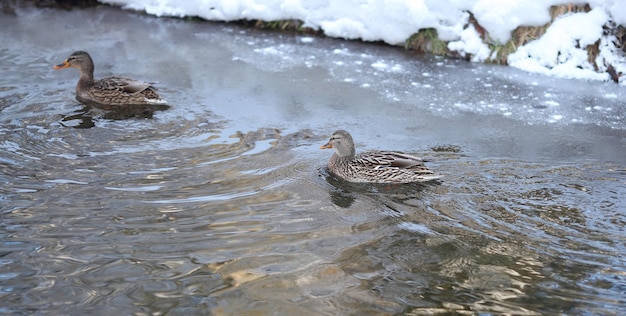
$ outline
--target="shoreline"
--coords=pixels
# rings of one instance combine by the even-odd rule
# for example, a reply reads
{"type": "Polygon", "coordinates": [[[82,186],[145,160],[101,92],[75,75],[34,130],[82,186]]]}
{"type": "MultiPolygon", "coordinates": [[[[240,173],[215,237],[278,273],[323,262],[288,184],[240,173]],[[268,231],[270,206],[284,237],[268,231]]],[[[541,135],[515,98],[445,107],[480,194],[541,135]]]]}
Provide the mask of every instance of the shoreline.
{"type": "MultiPolygon", "coordinates": [[[[520,26],[513,30],[510,39],[505,43],[494,40],[476,18],[472,12],[467,11],[469,18],[465,29],[476,33],[489,51],[475,52],[469,52],[455,44],[456,40],[452,41],[445,41],[439,38],[436,28],[426,28],[420,29],[405,40],[403,44],[395,45],[380,41],[342,38],[351,41],[358,41],[395,47],[400,47],[408,51],[488,64],[510,65],[509,57],[524,45],[541,38],[555,21],[567,14],[591,12],[591,7],[587,4],[574,4],[570,3],[551,6],[549,11],[551,19],[548,23],[540,26],[520,26]],[[479,53],[487,58],[478,57],[479,53]]],[[[187,16],[183,17],[166,15],[158,17],[207,22],[213,22],[238,25],[255,29],[282,32],[289,34],[302,34],[314,36],[337,38],[326,34],[322,29],[317,29],[306,26],[302,20],[292,19],[269,21],[254,19],[242,19],[230,21],[210,20],[197,16],[187,16]]],[[[101,3],[96,0],[35,0],[19,3],[3,0],[1,6],[3,12],[15,14],[15,9],[31,5],[36,8],[51,8],[67,10],[106,6],[149,16],[157,16],[142,10],[126,9],[119,5],[101,3]]],[[[584,49],[587,55],[587,61],[598,74],[608,73],[608,79],[616,83],[624,83],[623,74],[626,70],[626,64],[614,64],[606,60],[599,60],[601,52],[601,40],[599,39],[593,43],[579,48],[584,49]]],[[[620,49],[619,55],[626,54],[626,27],[612,23],[603,26],[604,35],[614,36],[617,42],[613,44],[620,49]]]]}

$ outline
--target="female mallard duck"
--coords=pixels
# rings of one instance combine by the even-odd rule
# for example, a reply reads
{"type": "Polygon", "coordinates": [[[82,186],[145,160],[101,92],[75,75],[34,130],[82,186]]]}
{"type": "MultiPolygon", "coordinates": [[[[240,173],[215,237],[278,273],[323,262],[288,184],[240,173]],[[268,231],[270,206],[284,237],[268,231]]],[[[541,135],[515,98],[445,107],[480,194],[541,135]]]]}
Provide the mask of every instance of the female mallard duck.
{"type": "Polygon", "coordinates": [[[344,130],[337,130],[331,137],[328,143],[319,148],[326,149],[334,148],[336,152],[332,156],[329,161],[328,166],[329,170],[346,181],[355,182],[386,183],[401,183],[422,182],[440,178],[441,176],[435,174],[424,165],[424,161],[417,157],[400,153],[388,151],[373,151],[365,152],[355,155],[355,144],[350,134],[344,130]]]}
{"type": "Polygon", "coordinates": [[[80,71],[80,78],[76,86],[76,99],[80,102],[89,105],[95,104],[108,106],[133,105],[166,104],[167,102],[158,95],[150,83],[123,77],[109,77],[98,80],[94,80],[94,64],[89,54],[84,51],[76,51],[69,56],[63,63],[54,66],[54,69],[59,69],[71,67],[76,68],[80,71]]]}

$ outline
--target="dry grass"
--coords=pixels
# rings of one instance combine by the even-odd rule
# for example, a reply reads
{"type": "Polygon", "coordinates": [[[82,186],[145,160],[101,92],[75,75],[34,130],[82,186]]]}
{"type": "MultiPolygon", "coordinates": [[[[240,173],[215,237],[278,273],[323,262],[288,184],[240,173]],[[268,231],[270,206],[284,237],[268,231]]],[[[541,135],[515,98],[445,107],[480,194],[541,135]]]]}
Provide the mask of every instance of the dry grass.
{"type": "MultiPolygon", "coordinates": [[[[568,4],[564,5],[559,5],[551,6],[549,10],[550,10],[551,21],[541,26],[519,26],[512,32],[510,40],[505,43],[499,43],[488,38],[488,34],[484,35],[483,40],[489,47],[491,49],[493,58],[487,60],[488,63],[507,64],[509,55],[517,50],[517,48],[541,37],[555,20],[562,15],[567,14],[581,12],[588,12],[592,9],[586,4],[581,5],[568,4]]],[[[470,23],[474,25],[477,29],[483,30],[473,16],[470,19],[470,23]]],[[[590,60],[596,58],[590,56],[590,60]]]]}

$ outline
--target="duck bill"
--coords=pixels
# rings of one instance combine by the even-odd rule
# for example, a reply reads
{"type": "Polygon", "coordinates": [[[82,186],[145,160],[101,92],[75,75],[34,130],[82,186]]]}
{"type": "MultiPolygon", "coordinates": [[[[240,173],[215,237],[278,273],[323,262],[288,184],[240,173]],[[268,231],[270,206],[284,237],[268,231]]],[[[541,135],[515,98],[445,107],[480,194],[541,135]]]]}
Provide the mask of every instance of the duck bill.
{"type": "Polygon", "coordinates": [[[330,143],[326,143],[326,144],[321,146],[320,149],[331,149],[333,148],[331,143],[329,142],[330,143]]]}
{"type": "Polygon", "coordinates": [[[67,61],[67,60],[62,63],[54,66],[53,68],[56,70],[70,67],[70,65],[67,61]]]}

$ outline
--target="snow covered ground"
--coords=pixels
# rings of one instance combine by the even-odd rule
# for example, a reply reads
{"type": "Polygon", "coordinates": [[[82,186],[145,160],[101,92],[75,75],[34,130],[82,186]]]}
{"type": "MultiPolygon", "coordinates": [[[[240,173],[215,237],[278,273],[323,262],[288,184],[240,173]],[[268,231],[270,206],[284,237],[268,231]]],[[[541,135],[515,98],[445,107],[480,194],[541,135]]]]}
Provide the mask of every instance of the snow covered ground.
{"type": "MultiPolygon", "coordinates": [[[[303,21],[304,26],[322,30],[327,36],[370,41],[383,41],[393,45],[402,44],[412,35],[425,28],[436,28],[440,39],[448,42],[448,48],[479,62],[489,59],[493,53],[473,25],[468,23],[470,12],[495,43],[506,43],[511,37],[512,31],[519,26],[540,26],[550,22],[549,8],[554,5],[589,4],[590,12],[565,13],[553,22],[542,37],[519,47],[508,59],[510,65],[527,71],[566,78],[597,80],[610,80],[607,70],[610,64],[618,72],[626,73],[626,61],[614,35],[604,33],[604,27],[610,25],[626,25],[626,5],[623,0],[590,0],[586,1],[546,0],[344,0],[340,1],[316,0],[99,0],[105,3],[119,5],[128,9],[141,10],[157,16],[197,16],[208,20],[227,21],[246,19],[269,21],[295,19],[303,21]],[[599,41],[599,52],[595,61],[590,62],[585,47],[599,41]]],[[[620,80],[621,84],[626,84],[626,80],[620,80]]]]}

